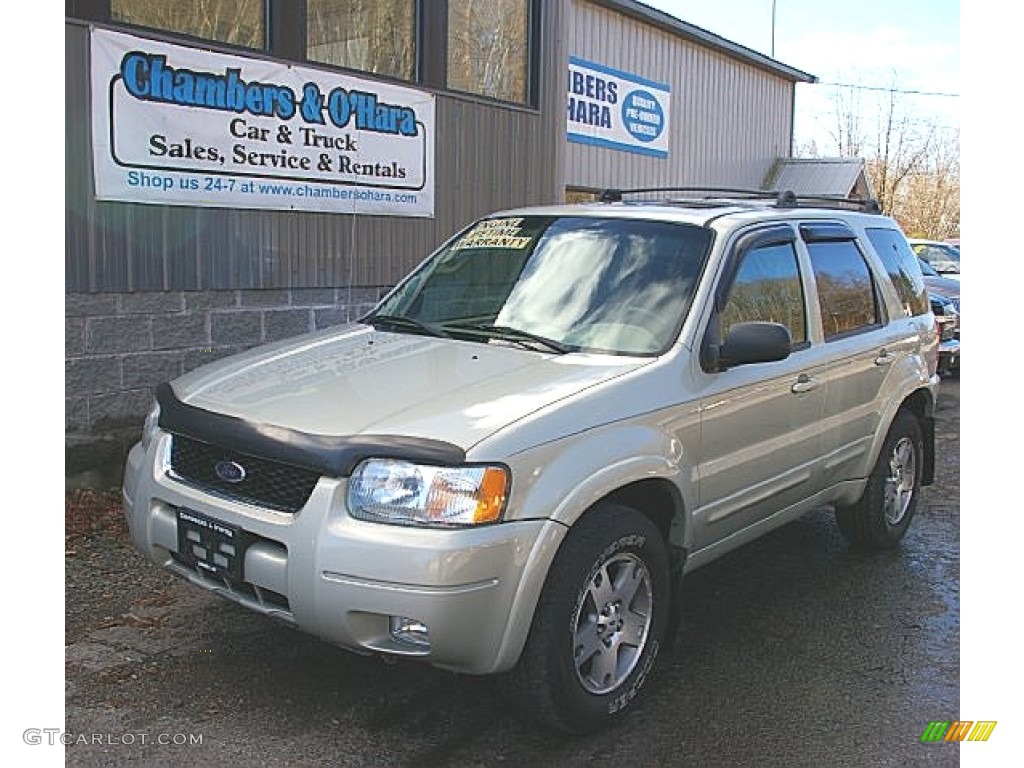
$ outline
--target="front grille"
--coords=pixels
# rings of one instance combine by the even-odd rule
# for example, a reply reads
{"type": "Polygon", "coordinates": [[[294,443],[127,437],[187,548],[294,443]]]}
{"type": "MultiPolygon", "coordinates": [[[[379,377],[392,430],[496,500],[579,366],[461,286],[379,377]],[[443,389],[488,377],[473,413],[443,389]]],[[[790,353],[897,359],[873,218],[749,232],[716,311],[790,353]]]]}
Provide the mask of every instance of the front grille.
{"type": "Polygon", "coordinates": [[[309,498],[319,478],[318,472],[248,455],[179,435],[172,435],[170,470],[174,477],[192,486],[224,497],[278,510],[293,513],[301,509],[309,498]],[[237,482],[230,482],[217,475],[216,468],[221,462],[233,463],[244,470],[244,478],[237,482]]]}
{"type": "Polygon", "coordinates": [[[940,331],[940,337],[942,341],[947,341],[956,338],[958,330],[956,319],[948,316],[937,318],[940,331]]]}

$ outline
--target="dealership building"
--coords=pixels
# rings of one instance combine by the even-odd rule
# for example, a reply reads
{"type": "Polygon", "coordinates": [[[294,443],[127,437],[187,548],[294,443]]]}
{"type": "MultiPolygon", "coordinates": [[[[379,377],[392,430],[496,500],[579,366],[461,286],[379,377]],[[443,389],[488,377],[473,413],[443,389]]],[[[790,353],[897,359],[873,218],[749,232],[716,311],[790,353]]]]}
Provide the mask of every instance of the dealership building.
{"type": "Polygon", "coordinates": [[[632,0],[177,0],[66,0],[66,472],[70,482],[116,483],[120,463],[151,405],[154,386],[217,358],[260,344],[347,322],[368,311],[390,287],[442,242],[481,215],[516,206],[585,199],[604,188],[685,186],[763,189],[792,155],[795,84],[815,82],[812,76],[632,0]]]}

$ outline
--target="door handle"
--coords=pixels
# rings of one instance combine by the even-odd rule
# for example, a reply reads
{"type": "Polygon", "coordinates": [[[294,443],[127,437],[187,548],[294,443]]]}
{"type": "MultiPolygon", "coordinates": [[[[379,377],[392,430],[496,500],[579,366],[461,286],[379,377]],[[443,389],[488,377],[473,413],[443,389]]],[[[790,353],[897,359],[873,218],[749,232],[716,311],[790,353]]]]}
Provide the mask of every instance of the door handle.
{"type": "Polygon", "coordinates": [[[812,378],[805,374],[800,374],[796,382],[791,387],[791,391],[797,394],[809,392],[817,388],[821,384],[818,380],[812,378]]]}
{"type": "Polygon", "coordinates": [[[884,349],[880,351],[879,356],[875,358],[874,363],[879,366],[892,364],[897,358],[895,355],[884,349]]]}

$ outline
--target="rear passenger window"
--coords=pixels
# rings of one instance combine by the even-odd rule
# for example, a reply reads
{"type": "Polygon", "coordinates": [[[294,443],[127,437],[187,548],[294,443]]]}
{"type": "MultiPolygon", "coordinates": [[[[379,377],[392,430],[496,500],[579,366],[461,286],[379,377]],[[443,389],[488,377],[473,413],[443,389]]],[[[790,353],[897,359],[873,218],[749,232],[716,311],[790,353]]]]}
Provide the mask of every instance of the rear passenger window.
{"type": "Polygon", "coordinates": [[[826,340],[878,326],[880,321],[876,290],[869,268],[863,256],[852,240],[809,242],[807,246],[815,276],[824,333],[826,340]]]}
{"type": "Polygon", "coordinates": [[[911,316],[926,314],[930,309],[925,283],[916,257],[903,234],[896,230],[885,228],[867,228],[865,232],[884,265],[897,292],[906,315],[911,316]]]}
{"type": "Polygon", "coordinates": [[[726,329],[737,323],[756,321],[769,321],[783,324],[789,328],[794,346],[807,341],[807,337],[803,290],[800,279],[796,255],[792,242],[755,248],[744,255],[729,293],[722,319],[726,329]]]}

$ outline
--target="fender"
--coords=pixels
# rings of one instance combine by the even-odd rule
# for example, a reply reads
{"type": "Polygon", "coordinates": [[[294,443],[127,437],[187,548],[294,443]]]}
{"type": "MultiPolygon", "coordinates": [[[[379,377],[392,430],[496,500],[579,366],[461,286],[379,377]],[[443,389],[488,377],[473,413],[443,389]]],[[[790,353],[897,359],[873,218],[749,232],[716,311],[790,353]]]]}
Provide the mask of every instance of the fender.
{"type": "MultiPolygon", "coordinates": [[[[865,452],[863,460],[857,467],[856,479],[865,479],[871,474],[880,454],[885,440],[899,410],[910,402],[919,403],[917,409],[923,418],[922,431],[924,440],[925,462],[923,477],[925,485],[932,483],[934,472],[934,396],[929,387],[930,381],[921,374],[921,368],[904,361],[891,375],[880,391],[890,393],[889,397],[878,403],[878,409],[880,413],[879,427],[872,439],[869,450],[865,452]]],[[[852,498],[841,499],[839,503],[852,503],[856,501],[863,486],[857,483],[858,493],[852,498]]]]}
{"type": "Polygon", "coordinates": [[[513,484],[512,518],[521,519],[551,519],[570,527],[596,502],[622,487],[641,480],[664,479],[676,486],[685,509],[694,509],[696,502],[695,474],[684,454],[682,443],[674,436],[651,425],[633,421],[612,424],[541,445],[512,458],[513,484]]]}
{"type": "MultiPolygon", "coordinates": [[[[679,491],[680,509],[692,509],[696,494],[692,486],[693,472],[686,467],[680,442],[664,432],[646,425],[619,423],[600,428],[540,446],[512,457],[513,490],[508,519],[548,519],[552,522],[528,556],[495,663],[495,672],[506,671],[514,666],[525,645],[535,610],[549,570],[568,531],[594,504],[623,487],[642,480],[661,479],[670,482],[679,491]]],[[[684,547],[689,528],[677,509],[672,525],[672,546],[684,547]]]]}

